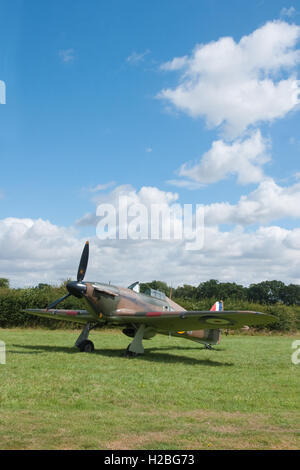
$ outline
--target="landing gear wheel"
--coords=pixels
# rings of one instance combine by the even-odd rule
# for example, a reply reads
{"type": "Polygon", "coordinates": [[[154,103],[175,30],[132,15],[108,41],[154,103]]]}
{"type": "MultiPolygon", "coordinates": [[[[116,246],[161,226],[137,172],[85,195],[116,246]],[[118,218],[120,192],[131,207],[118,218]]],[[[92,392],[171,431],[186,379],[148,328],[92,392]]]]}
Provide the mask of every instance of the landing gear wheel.
{"type": "Polygon", "coordinates": [[[129,350],[130,344],[125,351],[123,355],[124,357],[133,358],[137,357],[140,354],[131,351],[129,350]]]}
{"type": "Polygon", "coordinates": [[[78,346],[80,352],[85,352],[90,353],[94,351],[94,345],[92,341],[88,340],[83,340],[78,346]]]}

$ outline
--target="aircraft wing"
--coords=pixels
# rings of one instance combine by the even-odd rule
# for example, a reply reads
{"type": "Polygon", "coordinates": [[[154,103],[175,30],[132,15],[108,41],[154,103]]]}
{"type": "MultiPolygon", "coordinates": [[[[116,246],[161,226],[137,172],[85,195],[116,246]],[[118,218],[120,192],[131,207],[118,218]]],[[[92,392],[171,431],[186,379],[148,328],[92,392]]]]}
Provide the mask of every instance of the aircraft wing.
{"type": "Polygon", "coordinates": [[[88,311],[84,310],[76,310],[54,309],[26,309],[21,312],[37,316],[53,319],[60,320],[76,322],[81,323],[95,322],[95,317],[91,315],[88,311]]]}
{"type": "Polygon", "coordinates": [[[136,313],[132,315],[122,315],[114,318],[119,320],[120,323],[125,323],[145,324],[153,327],[158,330],[171,331],[182,331],[206,329],[238,329],[246,326],[261,326],[277,321],[274,316],[259,312],[249,311],[177,311],[151,311],[147,312],[136,313]]]}

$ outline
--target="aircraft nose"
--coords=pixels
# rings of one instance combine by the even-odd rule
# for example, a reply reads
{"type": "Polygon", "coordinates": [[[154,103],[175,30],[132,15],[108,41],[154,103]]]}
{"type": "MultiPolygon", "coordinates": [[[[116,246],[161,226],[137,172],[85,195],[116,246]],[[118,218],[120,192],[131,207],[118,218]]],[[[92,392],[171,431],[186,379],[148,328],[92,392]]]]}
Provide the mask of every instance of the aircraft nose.
{"type": "Polygon", "coordinates": [[[75,296],[79,298],[86,293],[87,288],[85,284],[85,283],[73,281],[70,281],[66,286],[67,289],[70,294],[75,296]]]}

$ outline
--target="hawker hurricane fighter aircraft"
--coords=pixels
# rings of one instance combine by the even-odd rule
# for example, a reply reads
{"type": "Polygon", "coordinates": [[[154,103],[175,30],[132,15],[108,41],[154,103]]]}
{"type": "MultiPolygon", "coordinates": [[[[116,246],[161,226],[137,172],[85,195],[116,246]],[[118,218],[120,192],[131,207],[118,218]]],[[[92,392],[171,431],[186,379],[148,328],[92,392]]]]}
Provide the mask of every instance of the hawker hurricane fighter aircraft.
{"type": "Polygon", "coordinates": [[[219,342],[221,329],[238,329],[246,326],[256,326],[265,325],[274,321],[274,317],[263,313],[248,311],[224,311],[222,302],[216,302],[210,311],[187,311],[167,297],[162,292],[151,289],[143,293],[139,293],[139,281],[126,288],[119,287],[99,282],[83,282],[87,267],[90,243],[86,242],[79,265],[77,276],[77,281],[68,282],[66,286],[69,293],[54,302],[44,309],[27,309],[23,312],[35,315],[54,319],[67,320],[83,324],[83,329],[75,344],[80,351],[90,352],[94,351],[94,344],[87,338],[92,327],[99,326],[120,327],[124,334],[133,339],[126,350],[125,355],[130,356],[136,356],[144,353],[143,339],[148,340],[158,334],[180,337],[204,344],[208,348],[219,342]],[[57,305],[71,295],[85,299],[87,306],[87,310],[70,310],[56,309],[57,305]]]}

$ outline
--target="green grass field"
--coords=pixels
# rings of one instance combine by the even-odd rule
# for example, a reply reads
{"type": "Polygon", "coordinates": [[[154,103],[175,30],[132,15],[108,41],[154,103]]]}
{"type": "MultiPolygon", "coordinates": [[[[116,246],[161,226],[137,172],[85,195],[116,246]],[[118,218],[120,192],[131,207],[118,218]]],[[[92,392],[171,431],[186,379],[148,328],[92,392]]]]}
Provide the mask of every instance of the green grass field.
{"type": "Polygon", "coordinates": [[[158,336],[149,341],[144,341],[145,355],[134,359],[123,358],[122,353],[131,340],[117,331],[93,331],[90,335],[97,350],[92,354],[80,353],[73,347],[78,331],[54,331],[27,329],[0,330],[0,339],[6,343],[6,365],[0,365],[0,449],[295,449],[300,448],[300,366],[291,363],[292,342],[300,336],[225,336],[214,351],[203,350],[201,345],[181,339],[158,336]]]}

